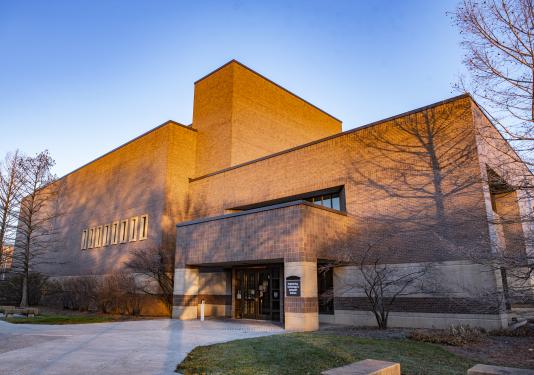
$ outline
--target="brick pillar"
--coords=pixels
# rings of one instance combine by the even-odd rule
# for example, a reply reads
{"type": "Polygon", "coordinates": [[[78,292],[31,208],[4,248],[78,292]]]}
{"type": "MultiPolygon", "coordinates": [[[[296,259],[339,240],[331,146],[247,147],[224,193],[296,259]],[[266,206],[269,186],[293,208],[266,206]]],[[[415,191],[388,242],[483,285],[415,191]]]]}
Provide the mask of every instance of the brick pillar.
{"type": "Polygon", "coordinates": [[[173,303],[172,318],[183,320],[193,319],[197,319],[197,307],[198,303],[197,298],[199,286],[199,273],[198,269],[192,268],[176,268],[174,276],[174,284],[173,303]]]}
{"type": "Polygon", "coordinates": [[[303,261],[286,261],[284,264],[284,291],[285,295],[284,304],[284,315],[285,329],[293,331],[313,331],[319,329],[318,308],[317,275],[317,262],[303,261]],[[287,277],[296,276],[300,277],[300,297],[287,296],[286,283],[287,277]]]}

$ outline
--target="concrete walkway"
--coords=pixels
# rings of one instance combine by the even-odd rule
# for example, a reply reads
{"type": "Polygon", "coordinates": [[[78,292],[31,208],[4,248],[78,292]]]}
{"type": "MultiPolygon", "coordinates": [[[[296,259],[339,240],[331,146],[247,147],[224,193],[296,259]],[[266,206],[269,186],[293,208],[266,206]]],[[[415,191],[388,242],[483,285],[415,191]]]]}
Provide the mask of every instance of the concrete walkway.
{"type": "Polygon", "coordinates": [[[173,374],[177,364],[196,346],[274,334],[284,332],[282,328],[268,323],[221,321],[210,320],[203,322],[160,319],[124,322],[69,325],[17,325],[0,321],[0,375],[75,374],[121,374],[130,375],[153,374],[173,374]]]}

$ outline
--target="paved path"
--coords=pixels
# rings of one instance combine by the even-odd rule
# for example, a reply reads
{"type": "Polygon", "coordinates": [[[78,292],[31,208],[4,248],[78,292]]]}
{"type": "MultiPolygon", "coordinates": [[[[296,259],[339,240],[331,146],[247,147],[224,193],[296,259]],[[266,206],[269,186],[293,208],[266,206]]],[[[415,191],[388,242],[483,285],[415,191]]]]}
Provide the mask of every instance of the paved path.
{"type": "Polygon", "coordinates": [[[284,332],[279,326],[262,323],[240,323],[232,321],[184,321],[161,319],[124,322],[69,325],[16,325],[0,321],[0,375],[83,374],[124,374],[131,375],[154,374],[173,375],[177,364],[196,346],[205,345],[239,339],[269,335],[284,332]]]}

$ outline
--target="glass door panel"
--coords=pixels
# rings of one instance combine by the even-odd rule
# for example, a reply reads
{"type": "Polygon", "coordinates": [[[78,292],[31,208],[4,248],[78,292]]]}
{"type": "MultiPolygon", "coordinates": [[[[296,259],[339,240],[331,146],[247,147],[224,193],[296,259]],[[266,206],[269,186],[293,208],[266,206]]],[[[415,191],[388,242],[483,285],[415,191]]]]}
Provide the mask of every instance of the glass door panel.
{"type": "Polygon", "coordinates": [[[249,268],[237,269],[235,275],[235,287],[234,291],[235,305],[235,317],[247,319],[280,320],[280,301],[281,297],[280,284],[280,267],[260,267],[256,268],[249,268]]]}

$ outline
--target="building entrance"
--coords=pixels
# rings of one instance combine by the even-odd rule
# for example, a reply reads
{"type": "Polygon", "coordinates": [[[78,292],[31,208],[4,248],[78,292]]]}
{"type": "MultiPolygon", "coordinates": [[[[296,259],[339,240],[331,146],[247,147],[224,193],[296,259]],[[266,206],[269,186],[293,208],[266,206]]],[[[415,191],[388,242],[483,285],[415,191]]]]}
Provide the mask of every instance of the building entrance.
{"type": "Polygon", "coordinates": [[[234,289],[235,311],[235,317],[243,319],[255,319],[281,321],[281,302],[282,298],[281,281],[281,266],[264,266],[262,267],[257,267],[237,268],[235,272],[235,285],[234,289]]]}

